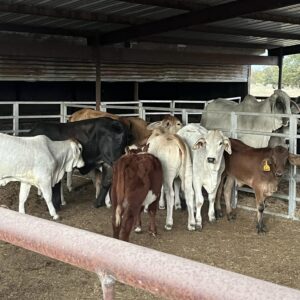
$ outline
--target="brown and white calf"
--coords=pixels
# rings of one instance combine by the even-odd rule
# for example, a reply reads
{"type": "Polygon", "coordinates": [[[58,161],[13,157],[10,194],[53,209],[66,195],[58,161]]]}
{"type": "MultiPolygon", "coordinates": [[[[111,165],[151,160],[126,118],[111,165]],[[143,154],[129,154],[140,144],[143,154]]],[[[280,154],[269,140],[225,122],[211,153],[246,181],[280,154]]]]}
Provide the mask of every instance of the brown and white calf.
{"type": "MultiPolygon", "coordinates": [[[[263,222],[263,213],[265,206],[265,201],[266,197],[270,196],[277,191],[279,181],[284,173],[285,167],[288,161],[292,164],[299,165],[300,159],[297,155],[290,154],[287,149],[281,146],[277,146],[273,148],[253,148],[236,139],[230,139],[231,143],[232,155],[225,154],[225,163],[226,167],[225,171],[226,181],[224,185],[224,194],[227,216],[229,220],[235,216],[232,213],[230,202],[231,198],[232,190],[235,180],[238,186],[248,185],[253,189],[255,193],[257,212],[257,221],[258,219],[257,229],[258,233],[265,232],[265,226],[263,222]]],[[[218,205],[220,208],[220,193],[219,191],[217,207],[218,205]]],[[[220,189],[223,187],[220,184],[220,189]]]]}
{"type": "Polygon", "coordinates": [[[157,208],[157,204],[160,197],[163,177],[161,162],[154,156],[148,153],[142,153],[137,154],[133,153],[125,154],[114,164],[113,171],[113,179],[111,189],[111,199],[113,211],[112,223],[113,227],[113,236],[128,242],[130,233],[134,225],[137,224],[141,227],[140,220],[140,214],[144,206],[147,205],[150,220],[149,223],[149,232],[155,235],[156,231],[155,216],[157,208]]]}

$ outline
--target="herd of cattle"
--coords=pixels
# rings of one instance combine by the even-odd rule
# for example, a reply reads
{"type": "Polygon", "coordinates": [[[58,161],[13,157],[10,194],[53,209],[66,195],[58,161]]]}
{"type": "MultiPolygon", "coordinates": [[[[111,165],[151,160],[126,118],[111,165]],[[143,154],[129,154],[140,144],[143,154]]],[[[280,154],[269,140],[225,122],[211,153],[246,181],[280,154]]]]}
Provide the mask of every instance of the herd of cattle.
{"type": "Polygon", "coordinates": [[[230,132],[230,118],[224,112],[232,111],[270,113],[269,117],[254,116],[239,116],[237,127],[239,130],[272,132],[276,130],[284,130],[289,120],[276,114],[299,113],[298,105],[294,103],[298,111],[294,111],[292,100],[282,91],[275,91],[273,95],[264,101],[259,103],[253,96],[248,96],[239,104],[227,100],[217,99],[206,106],[200,124],[193,123],[184,126],[175,116],[165,116],[163,120],[149,124],[139,117],[124,117],[90,109],[81,109],[71,116],[68,123],[37,123],[25,138],[0,134],[0,151],[2,159],[0,163],[0,185],[4,185],[11,181],[20,181],[19,212],[25,213],[24,205],[32,185],[37,187],[42,194],[47,204],[49,212],[53,219],[59,219],[56,211],[64,203],[61,181],[67,171],[67,187],[72,190],[71,172],[75,167],[83,174],[91,173],[96,189],[95,207],[103,206],[110,200],[106,198],[109,191],[112,208],[113,236],[128,241],[131,230],[141,231],[140,215],[143,208],[147,210],[150,218],[149,233],[156,234],[155,216],[157,207],[164,208],[166,201],[167,212],[165,230],[171,230],[173,225],[173,209],[181,207],[180,194],[184,195],[188,213],[187,229],[194,230],[202,228],[201,209],[204,201],[202,186],[207,191],[209,203],[208,218],[211,223],[222,216],[220,200],[223,191],[226,207],[226,212],[228,220],[235,218],[231,206],[231,195],[234,181],[240,186],[245,185],[252,187],[255,193],[257,212],[257,233],[265,232],[263,217],[266,197],[272,195],[277,189],[279,181],[288,162],[294,165],[300,165],[300,157],[290,153],[282,141],[270,141],[270,136],[249,134],[240,135],[239,140],[227,137],[220,129],[230,132]]]}

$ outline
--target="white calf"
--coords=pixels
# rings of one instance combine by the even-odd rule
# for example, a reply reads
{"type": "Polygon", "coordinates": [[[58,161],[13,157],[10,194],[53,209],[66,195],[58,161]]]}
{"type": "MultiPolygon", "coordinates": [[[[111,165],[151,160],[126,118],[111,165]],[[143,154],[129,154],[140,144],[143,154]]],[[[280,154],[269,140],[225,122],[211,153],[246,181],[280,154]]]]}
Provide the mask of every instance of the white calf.
{"type": "Polygon", "coordinates": [[[167,203],[167,215],[165,228],[171,231],[173,224],[173,218],[174,196],[173,182],[176,177],[180,177],[182,189],[184,191],[188,209],[188,230],[195,230],[195,223],[193,203],[192,172],[192,167],[190,155],[188,147],[177,135],[164,133],[163,134],[159,131],[154,130],[148,141],[149,147],[148,152],[159,158],[163,169],[163,188],[167,203]]]}
{"type": "Polygon", "coordinates": [[[52,187],[61,180],[65,172],[70,172],[75,167],[79,168],[84,166],[84,162],[81,155],[82,147],[78,142],[72,140],[60,141],[53,141],[45,136],[41,135],[33,137],[16,137],[0,133],[0,185],[5,185],[11,181],[20,181],[19,206],[19,213],[25,213],[25,203],[32,185],[37,187],[41,192],[46,202],[50,215],[55,219],[59,218],[52,203],[52,187]]]}
{"type": "MultiPolygon", "coordinates": [[[[209,204],[209,209],[208,214],[210,223],[215,221],[214,203],[217,191],[221,178],[222,173],[225,167],[225,162],[223,156],[224,150],[230,154],[231,154],[231,145],[228,137],[224,136],[222,132],[218,130],[207,130],[199,124],[188,124],[176,133],[184,140],[191,150],[193,169],[193,186],[195,198],[196,210],[196,227],[202,228],[201,210],[204,200],[202,193],[202,187],[204,187],[208,194],[209,204]]],[[[176,188],[176,202],[180,201],[179,198],[179,193],[176,188]]]]}

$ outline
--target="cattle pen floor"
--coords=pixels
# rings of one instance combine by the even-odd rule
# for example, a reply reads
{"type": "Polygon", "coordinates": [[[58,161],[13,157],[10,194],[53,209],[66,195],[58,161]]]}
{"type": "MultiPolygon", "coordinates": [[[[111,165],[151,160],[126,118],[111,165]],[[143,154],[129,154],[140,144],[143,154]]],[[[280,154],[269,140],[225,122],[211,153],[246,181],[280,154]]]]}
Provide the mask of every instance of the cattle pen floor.
{"type": "MultiPolygon", "coordinates": [[[[225,217],[214,224],[209,224],[207,220],[207,205],[204,209],[204,226],[202,232],[190,232],[186,230],[187,211],[175,211],[174,216],[174,228],[170,232],[163,230],[165,219],[166,211],[159,211],[156,217],[159,235],[155,238],[147,234],[148,215],[143,214],[143,224],[144,234],[131,234],[130,241],[136,244],[184,257],[210,265],[294,288],[300,289],[300,222],[266,215],[265,219],[269,232],[265,235],[257,235],[255,228],[256,214],[242,209],[237,209],[237,219],[229,223],[225,217]]],[[[103,299],[100,284],[96,275],[74,267],[0,241],[0,299],[103,299]]],[[[61,217],[61,223],[87,230],[108,236],[112,236],[111,218],[111,209],[103,208],[95,209],[92,205],[94,190],[91,184],[71,193],[64,192],[68,204],[59,213],[61,217]]],[[[26,213],[50,220],[45,202],[36,195],[36,189],[32,189],[26,205],[26,213]]],[[[6,186],[0,188],[0,205],[5,205],[17,211],[19,183],[10,183],[6,186]]],[[[159,299],[146,292],[118,283],[116,287],[116,299],[159,299]]],[[[242,198],[246,201],[254,202],[250,194],[245,194],[242,198]]],[[[75,185],[81,184],[84,179],[76,178],[75,185]]],[[[276,206],[276,201],[271,201],[270,206],[276,206]]]]}

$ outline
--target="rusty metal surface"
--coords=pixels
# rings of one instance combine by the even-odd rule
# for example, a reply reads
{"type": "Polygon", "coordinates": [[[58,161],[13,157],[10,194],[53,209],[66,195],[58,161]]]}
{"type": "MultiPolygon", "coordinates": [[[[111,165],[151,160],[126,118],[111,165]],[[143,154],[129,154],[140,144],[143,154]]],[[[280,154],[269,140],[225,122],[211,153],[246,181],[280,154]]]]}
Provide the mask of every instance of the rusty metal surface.
{"type": "Polygon", "coordinates": [[[275,300],[300,299],[300,291],[281,286],[235,273],[216,268],[172,255],[167,254],[100,235],[42,219],[18,213],[4,208],[0,208],[0,239],[21,247],[99,274],[109,274],[121,282],[132,286],[146,290],[154,294],[170,299],[270,299],[275,300]]]}

